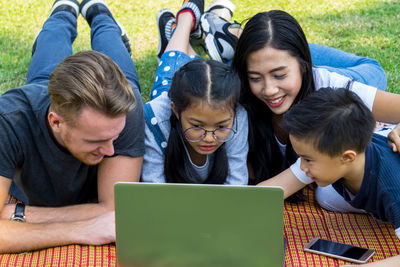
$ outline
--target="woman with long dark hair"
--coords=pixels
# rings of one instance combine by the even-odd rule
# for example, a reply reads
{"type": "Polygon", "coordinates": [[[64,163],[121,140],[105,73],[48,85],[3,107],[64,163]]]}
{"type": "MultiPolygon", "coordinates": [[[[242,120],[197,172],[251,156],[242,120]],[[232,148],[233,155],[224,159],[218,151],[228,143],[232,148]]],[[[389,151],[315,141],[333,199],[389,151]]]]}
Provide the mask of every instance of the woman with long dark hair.
{"type": "MultiPolygon", "coordinates": [[[[377,63],[374,72],[374,66],[346,68],[344,64],[331,64],[331,68],[317,67],[313,64],[310,46],[301,27],[293,17],[284,11],[273,10],[268,12],[259,13],[250,19],[245,26],[236,46],[232,67],[238,72],[242,83],[241,102],[248,112],[249,122],[249,152],[248,161],[250,168],[249,173],[252,183],[257,184],[265,180],[262,184],[279,185],[284,187],[286,197],[297,191],[312,181],[300,168],[300,161],[295,164],[297,157],[292,148],[287,133],[280,126],[283,114],[299,101],[320,88],[325,87],[346,87],[357,93],[374,114],[376,120],[389,123],[398,123],[400,119],[400,95],[390,93],[362,83],[369,83],[385,90],[386,80],[379,70],[380,66],[377,63]]],[[[399,136],[400,129],[398,125],[389,136],[395,152],[400,148],[399,136]]],[[[328,48],[325,59],[332,59],[334,53],[330,53],[328,48]]]]}

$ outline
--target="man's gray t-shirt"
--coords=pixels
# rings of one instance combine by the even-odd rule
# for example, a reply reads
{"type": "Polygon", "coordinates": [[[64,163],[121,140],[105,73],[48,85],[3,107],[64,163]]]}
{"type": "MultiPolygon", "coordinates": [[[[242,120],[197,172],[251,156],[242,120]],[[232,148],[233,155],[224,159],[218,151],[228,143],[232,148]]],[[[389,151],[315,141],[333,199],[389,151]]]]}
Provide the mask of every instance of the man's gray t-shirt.
{"type": "MultiPolygon", "coordinates": [[[[89,166],[81,162],[74,157],[64,148],[59,145],[48,128],[47,119],[47,112],[50,104],[50,100],[47,91],[47,82],[38,84],[29,84],[19,88],[9,90],[0,97],[0,175],[14,180],[9,193],[27,204],[39,206],[60,206],[77,204],[97,200],[97,166],[89,166]]],[[[133,89],[137,102],[136,108],[127,115],[125,127],[114,144],[115,154],[135,157],[144,156],[144,121],[142,101],[138,89],[133,89]]]]}

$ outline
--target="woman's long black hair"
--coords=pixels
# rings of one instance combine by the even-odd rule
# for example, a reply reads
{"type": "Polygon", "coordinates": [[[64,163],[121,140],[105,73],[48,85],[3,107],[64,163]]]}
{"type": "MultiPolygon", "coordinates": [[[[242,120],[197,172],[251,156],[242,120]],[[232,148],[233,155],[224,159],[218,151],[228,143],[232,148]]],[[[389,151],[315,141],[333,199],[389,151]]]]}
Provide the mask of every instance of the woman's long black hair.
{"type": "Polygon", "coordinates": [[[248,82],[247,69],[247,59],[251,53],[267,47],[271,47],[280,50],[284,50],[296,58],[299,64],[302,75],[302,83],[300,91],[295,99],[294,104],[315,90],[315,87],[312,70],[312,62],[309,47],[304,32],[298,23],[292,16],[285,12],[277,10],[273,10],[268,12],[258,13],[249,20],[245,26],[242,34],[238,41],[233,59],[232,66],[239,74],[242,84],[242,88],[240,100],[242,104],[248,112],[249,122],[249,149],[248,160],[254,172],[253,183],[255,184],[272,177],[278,174],[296,161],[297,157],[289,141],[286,148],[286,155],[282,156],[274,134],[274,130],[271,117],[272,113],[268,106],[260,100],[252,93],[248,82]]]}
{"type": "MultiPolygon", "coordinates": [[[[235,111],[239,102],[240,92],[240,80],[237,74],[226,65],[217,61],[198,59],[189,62],[179,69],[174,76],[168,94],[170,99],[174,104],[178,115],[193,103],[203,102],[213,107],[235,111]]],[[[171,113],[170,121],[171,127],[169,138],[165,152],[164,169],[165,176],[168,183],[188,183],[199,178],[188,158],[184,145],[181,125],[174,113],[171,113]]],[[[223,184],[229,173],[229,166],[225,149],[224,144],[214,152],[214,159],[213,164],[207,178],[204,183],[211,184],[223,184]]]]}

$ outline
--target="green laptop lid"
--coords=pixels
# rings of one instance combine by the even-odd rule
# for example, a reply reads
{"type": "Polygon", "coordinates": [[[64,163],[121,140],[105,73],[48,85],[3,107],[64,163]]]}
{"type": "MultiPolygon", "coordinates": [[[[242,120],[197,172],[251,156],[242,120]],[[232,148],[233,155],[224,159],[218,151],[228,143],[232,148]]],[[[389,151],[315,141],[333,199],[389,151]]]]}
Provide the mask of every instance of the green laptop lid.
{"type": "Polygon", "coordinates": [[[275,187],[237,186],[219,185],[165,184],[131,183],[116,183],[115,188],[116,226],[116,242],[118,263],[129,266],[168,267],[199,267],[228,266],[233,267],[282,266],[283,260],[283,189],[275,187]]]}

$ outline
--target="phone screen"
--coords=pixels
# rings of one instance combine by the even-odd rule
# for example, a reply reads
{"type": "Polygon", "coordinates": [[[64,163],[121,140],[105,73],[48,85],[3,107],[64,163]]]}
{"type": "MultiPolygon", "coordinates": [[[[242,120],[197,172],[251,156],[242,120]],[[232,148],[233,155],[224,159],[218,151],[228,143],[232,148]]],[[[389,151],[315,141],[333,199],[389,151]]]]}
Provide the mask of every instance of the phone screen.
{"type": "Polygon", "coordinates": [[[356,259],[360,259],[368,250],[368,249],[340,243],[322,239],[318,239],[310,248],[310,249],[318,251],[336,255],[348,258],[356,259]]]}

